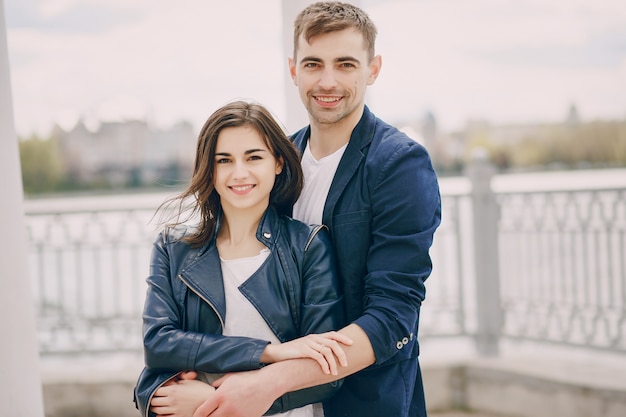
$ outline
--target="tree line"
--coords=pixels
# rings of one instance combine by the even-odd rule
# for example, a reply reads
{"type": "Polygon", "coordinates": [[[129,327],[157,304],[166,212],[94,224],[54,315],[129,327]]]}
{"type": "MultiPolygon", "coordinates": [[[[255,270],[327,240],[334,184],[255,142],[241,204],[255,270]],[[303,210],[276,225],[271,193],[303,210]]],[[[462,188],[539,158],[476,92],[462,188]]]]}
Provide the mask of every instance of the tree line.
{"type": "MultiPolygon", "coordinates": [[[[503,172],[510,170],[542,170],[554,168],[570,169],[589,168],[622,167],[626,166],[626,120],[621,121],[595,121],[583,123],[546,125],[514,141],[502,141],[492,136],[490,129],[480,133],[475,132],[464,137],[464,151],[461,157],[451,159],[447,156],[445,147],[431,153],[436,170],[443,175],[455,175],[462,172],[474,148],[479,147],[487,149],[494,164],[503,172]]],[[[19,140],[20,156],[24,191],[26,195],[92,190],[107,190],[113,187],[105,181],[80,182],[69,171],[61,153],[58,140],[53,137],[44,138],[34,135],[19,140]]],[[[121,186],[123,188],[147,187],[145,184],[133,182],[121,186]]],[[[165,180],[159,183],[171,186],[171,182],[165,180]]]]}

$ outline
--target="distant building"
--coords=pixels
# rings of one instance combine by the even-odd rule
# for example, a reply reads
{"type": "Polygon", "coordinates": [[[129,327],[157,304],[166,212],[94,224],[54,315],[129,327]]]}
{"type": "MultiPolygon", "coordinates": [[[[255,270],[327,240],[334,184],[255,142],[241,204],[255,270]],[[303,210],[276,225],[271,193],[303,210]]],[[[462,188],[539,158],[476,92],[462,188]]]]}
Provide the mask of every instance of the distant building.
{"type": "Polygon", "coordinates": [[[572,104],[569,109],[566,120],[566,123],[571,126],[578,126],[580,123],[580,116],[576,105],[572,104]]]}
{"type": "Polygon", "coordinates": [[[152,129],[145,121],[137,120],[118,122],[103,122],[96,131],[89,130],[81,119],[73,129],[67,132],[57,126],[53,134],[59,144],[59,152],[66,168],[66,173],[70,179],[76,182],[90,184],[104,182],[113,187],[136,186],[151,186],[168,184],[189,178],[192,170],[196,141],[196,135],[191,124],[187,122],[181,122],[168,129],[162,130],[152,129]]]}

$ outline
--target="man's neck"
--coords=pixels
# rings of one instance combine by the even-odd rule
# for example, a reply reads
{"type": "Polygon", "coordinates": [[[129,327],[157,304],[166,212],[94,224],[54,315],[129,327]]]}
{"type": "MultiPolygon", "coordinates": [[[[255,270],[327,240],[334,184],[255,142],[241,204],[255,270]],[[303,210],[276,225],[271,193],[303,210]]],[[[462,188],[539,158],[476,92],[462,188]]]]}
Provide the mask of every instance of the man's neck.
{"type": "Polygon", "coordinates": [[[362,112],[356,117],[347,118],[335,123],[330,124],[310,123],[311,131],[309,141],[309,148],[314,158],[318,160],[332,154],[348,143],[354,129],[362,116],[362,112]]]}

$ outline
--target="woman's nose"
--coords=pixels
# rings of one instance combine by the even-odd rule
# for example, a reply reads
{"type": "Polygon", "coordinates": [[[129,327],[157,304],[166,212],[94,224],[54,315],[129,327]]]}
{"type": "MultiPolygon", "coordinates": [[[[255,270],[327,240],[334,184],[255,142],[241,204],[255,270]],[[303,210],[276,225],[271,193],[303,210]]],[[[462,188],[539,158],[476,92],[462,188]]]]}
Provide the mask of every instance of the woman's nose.
{"type": "Polygon", "coordinates": [[[246,178],[248,175],[248,169],[244,162],[237,162],[234,164],[233,177],[237,179],[242,178],[246,178]]]}

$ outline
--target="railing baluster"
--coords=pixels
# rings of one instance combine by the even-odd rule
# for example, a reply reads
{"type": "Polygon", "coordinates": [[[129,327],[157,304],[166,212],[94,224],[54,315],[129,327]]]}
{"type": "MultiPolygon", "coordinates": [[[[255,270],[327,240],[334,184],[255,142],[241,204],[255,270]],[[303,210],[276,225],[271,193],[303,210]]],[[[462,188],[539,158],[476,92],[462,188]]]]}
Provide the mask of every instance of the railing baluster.
{"type": "MultiPolygon", "coordinates": [[[[526,340],[626,353],[626,190],[619,188],[574,189],[494,191],[484,177],[471,195],[469,186],[451,191],[442,190],[442,224],[436,235],[431,253],[435,270],[427,282],[427,294],[419,330],[421,339],[457,336],[476,337],[482,354],[497,354],[498,340],[526,340]],[[470,227],[472,213],[476,216],[474,228],[470,227]]],[[[33,287],[39,319],[39,335],[42,354],[93,351],[141,350],[141,314],[151,247],[156,231],[149,223],[156,204],[101,208],[96,203],[80,208],[26,211],[33,287]]]]}

